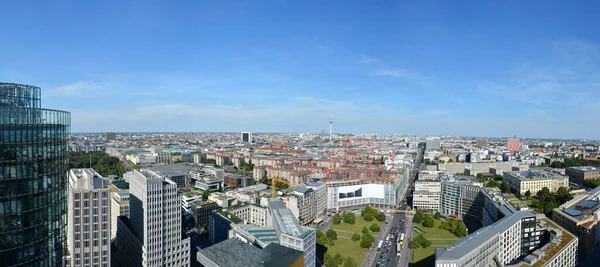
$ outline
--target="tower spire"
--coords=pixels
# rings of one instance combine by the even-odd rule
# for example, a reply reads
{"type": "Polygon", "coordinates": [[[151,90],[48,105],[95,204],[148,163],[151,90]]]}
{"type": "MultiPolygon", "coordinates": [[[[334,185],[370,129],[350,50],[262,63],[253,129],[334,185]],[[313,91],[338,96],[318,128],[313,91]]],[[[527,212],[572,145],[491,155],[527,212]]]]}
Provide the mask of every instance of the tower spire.
{"type": "Polygon", "coordinates": [[[330,123],[329,127],[330,125],[329,141],[331,144],[332,140],[332,125],[333,121],[332,119],[332,115],[330,112],[330,116],[329,125],[330,123]]]}

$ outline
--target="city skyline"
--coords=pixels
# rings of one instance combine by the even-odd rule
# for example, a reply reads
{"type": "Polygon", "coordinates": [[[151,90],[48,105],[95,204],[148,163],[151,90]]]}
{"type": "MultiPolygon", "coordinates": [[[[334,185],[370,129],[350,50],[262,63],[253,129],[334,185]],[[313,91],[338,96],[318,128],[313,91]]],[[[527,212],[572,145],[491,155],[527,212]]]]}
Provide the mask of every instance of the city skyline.
{"type": "Polygon", "coordinates": [[[374,3],[319,2],[285,3],[249,2],[203,4],[191,2],[165,6],[155,3],[96,4],[92,3],[40,3],[8,3],[2,6],[7,12],[0,19],[2,35],[11,37],[3,42],[0,81],[30,84],[42,87],[43,107],[72,111],[72,132],[242,132],[317,132],[327,129],[330,112],[334,118],[333,133],[357,133],[361,132],[461,136],[509,136],[569,139],[600,139],[597,111],[600,106],[600,68],[599,39],[594,33],[600,19],[593,15],[599,4],[590,0],[567,6],[559,2],[530,3],[510,2],[498,4],[471,2],[447,4],[434,1],[419,3],[400,3],[389,1],[374,3]],[[32,19],[18,19],[26,11],[32,19]]]}

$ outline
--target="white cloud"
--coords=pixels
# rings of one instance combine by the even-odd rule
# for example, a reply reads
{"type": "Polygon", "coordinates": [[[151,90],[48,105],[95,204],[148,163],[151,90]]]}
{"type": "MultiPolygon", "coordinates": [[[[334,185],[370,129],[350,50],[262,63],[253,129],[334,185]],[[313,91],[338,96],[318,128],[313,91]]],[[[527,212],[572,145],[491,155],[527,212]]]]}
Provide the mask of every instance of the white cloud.
{"type": "Polygon", "coordinates": [[[99,85],[83,82],[76,82],[74,83],[65,85],[54,88],[43,92],[43,96],[47,97],[62,96],[82,96],[92,91],[100,89],[99,85]]]}
{"type": "Polygon", "coordinates": [[[407,71],[403,69],[383,68],[381,69],[380,69],[373,71],[373,74],[377,76],[387,76],[397,78],[405,77],[407,75],[407,71]]]}

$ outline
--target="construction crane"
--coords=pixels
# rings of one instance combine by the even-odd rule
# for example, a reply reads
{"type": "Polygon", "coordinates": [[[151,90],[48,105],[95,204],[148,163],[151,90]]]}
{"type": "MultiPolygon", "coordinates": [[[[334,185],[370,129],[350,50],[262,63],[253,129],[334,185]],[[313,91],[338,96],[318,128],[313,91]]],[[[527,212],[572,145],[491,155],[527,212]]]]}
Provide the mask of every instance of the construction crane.
{"type": "Polygon", "coordinates": [[[276,182],[280,182],[288,185],[292,185],[291,184],[289,181],[277,178],[278,177],[271,177],[272,182],[271,187],[272,185],[272,193],[271,197],[275,197],[276,195],[276,182]]]}

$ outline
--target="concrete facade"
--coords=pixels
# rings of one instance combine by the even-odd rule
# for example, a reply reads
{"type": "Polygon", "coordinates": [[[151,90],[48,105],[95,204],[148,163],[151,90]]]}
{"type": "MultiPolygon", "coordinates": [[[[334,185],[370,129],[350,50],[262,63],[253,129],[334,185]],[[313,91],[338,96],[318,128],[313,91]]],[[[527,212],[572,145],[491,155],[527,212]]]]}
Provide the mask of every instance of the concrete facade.
{"type": "Polygon", "coordinates": [[[123,266],[190,266],[190,239],[183,233],[181,215],[181,201],[177,194],[177,184],[163,176],[149,170],[142,170],[133,172],[130,184],[130,219],[119,217],[117,236],[117,247],[119,251],[119,263],[123,266]]]}
{"type": "Polygon", "coordinates": [[[92,169],[70,169],[69,174],[68,209],[67,243],[70,253],[70,266],[109,266],[111,261],[110,245],[111,225],[110,218],[111,214],[110,195],[106,181],[96,172],[92,169]]]}

